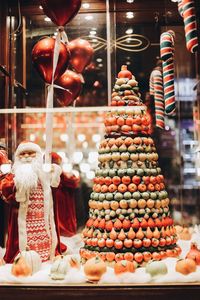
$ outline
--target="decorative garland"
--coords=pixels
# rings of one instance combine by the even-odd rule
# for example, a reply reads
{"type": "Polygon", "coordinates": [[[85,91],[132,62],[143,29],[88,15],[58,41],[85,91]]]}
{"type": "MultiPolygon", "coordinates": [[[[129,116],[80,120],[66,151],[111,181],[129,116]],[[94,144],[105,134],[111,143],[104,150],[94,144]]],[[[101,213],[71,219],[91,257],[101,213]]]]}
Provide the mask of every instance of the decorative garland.
{"type": "Polygon", "coordinates": [[[176,107],[175,106],[175,101],[174,80],[174,41],[175,33],[171,30],[170,29],[169,31],[162,33],[160,41],[161,58],[163,62],[162,64],[163,68],[163,75],[164,91],[165,111],[167,115],[172,115],[174,112],[176,107]]]}

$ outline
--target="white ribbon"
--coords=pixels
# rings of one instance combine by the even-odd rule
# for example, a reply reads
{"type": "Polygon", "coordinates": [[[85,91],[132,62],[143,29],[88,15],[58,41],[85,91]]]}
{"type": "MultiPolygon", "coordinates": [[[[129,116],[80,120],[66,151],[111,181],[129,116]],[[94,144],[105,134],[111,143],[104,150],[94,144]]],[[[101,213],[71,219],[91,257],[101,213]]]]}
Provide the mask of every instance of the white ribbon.
{"type": "MultiPolygon", "coordinates": [[[[54,87],[53,85],[55,72],[57,65],[60,51],[61,39],[61,35],[59,31],[56,37],[53,56],[53,61],[52,80],[51,85],[48,86],[48,92],[47,99],[46,108],[53,108],[53,101],[54,87]]],[[[51,157],[50,155],[52,151],[53,130],[53,113],[46,113],[46,132],[45,130],[46,135],[46,139],[45,158],[45,164],[50,164],[51,162],[51,157]]]]}
{"type": "Polygon", "coordinates": [[[66,32],[64,30],[62,31],[61,32],[61,39],[63,43],[68,44],[69,42],[66,32]]]}

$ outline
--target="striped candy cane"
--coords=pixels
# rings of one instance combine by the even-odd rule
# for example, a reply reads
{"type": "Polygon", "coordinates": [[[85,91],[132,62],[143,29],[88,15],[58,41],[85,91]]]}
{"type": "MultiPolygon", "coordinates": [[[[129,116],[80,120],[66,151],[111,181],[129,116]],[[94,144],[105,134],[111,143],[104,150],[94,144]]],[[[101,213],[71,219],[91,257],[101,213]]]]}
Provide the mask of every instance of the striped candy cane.
{"type": "Polygon", "coordinates": [[[183,4],[182,0],[178,1],[178,10],[182,18],[183,16],[183,4]]]}
{"type": "Polygon", "coordinates": [[[180,13],[183,18],[184,22],[185,33],[186,41],[186,46],[188,50],[192,53],[196,52],[198,47],[198,37],[197,26],[195,10],[194,1],[192,0],[181,0],[178,4],[179,13],[180,13]]]}
{"type": "Polygon", "coordinates": [[[150,76],[150,80],[149,84],[150,88],[150,95],[154,96],[155,110],[155,112],[156,126],[162,129],[164,129],[165,125],[164,120],[164,104],[163,85],[163,77],[160,68],[157,68],[153,70],[150,76]]]}
{"type": "Polygon", "coordinates": [[[163,68],[163,76],[164,92],[165,110],[166,114],[170,115],[174,113],[175,109],[175,102],[174,81],[174,39],[175,33],[171,30],[168,31],[163,33],[161,36],[160,42],[161,58],[163,62],[162,64],[163,68]]]}

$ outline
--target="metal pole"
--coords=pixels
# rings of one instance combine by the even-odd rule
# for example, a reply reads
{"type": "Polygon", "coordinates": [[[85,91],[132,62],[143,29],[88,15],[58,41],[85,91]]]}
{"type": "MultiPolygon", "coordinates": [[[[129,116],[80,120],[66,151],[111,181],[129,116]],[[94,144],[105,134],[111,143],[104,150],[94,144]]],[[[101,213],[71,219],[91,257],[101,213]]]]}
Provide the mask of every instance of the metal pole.
{"type": "Polygon", "coordinates": [[[111,76],[111,37],[110,20],[110,9],[109,0],[106,0],[106,27],[107,45],[107,78],[108,90],[107,88],[108,94],[108,105],[111,105],[111,96],[112,90],[111,83],[112,85],[111,76]]]}

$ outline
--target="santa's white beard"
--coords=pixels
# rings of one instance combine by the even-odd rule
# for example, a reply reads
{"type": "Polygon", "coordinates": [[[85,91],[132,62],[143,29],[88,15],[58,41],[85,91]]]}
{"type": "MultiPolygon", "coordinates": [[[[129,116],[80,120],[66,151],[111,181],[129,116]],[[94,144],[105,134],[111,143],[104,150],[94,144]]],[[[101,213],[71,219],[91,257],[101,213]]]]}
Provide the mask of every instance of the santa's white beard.
{"type": "Polygon", "coordinates": [[[37,157],[32,158],[30,157],[27,158],[23,157],[21,159],[17,157],[13,165],[13,171],[15,176],[14,179],[15,184],[18,191],[29,191],[32,189],[36,188],[38,184],[39,176],[42,165],[41,159],[37,157]]]}

